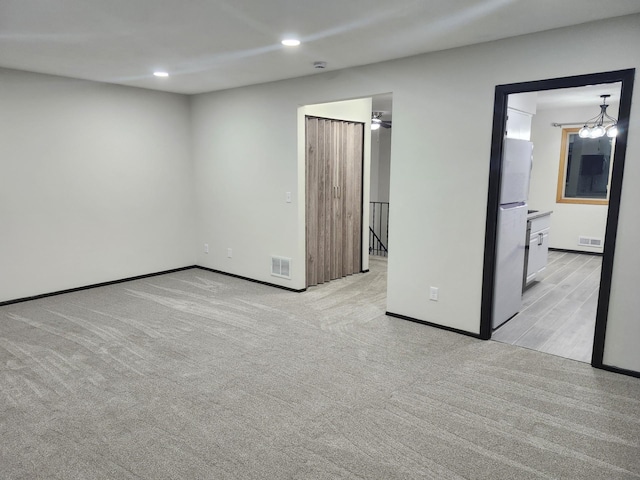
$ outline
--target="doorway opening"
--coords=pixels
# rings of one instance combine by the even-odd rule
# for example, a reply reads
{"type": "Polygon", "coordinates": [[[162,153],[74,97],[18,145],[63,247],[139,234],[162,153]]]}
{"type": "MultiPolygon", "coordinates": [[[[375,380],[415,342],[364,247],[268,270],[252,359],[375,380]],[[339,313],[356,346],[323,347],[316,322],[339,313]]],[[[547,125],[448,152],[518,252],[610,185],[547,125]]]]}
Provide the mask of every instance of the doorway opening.
{"type": "Polygon", "coordinates": [[[522,282],[522,288],[518,292],[518,312],[493,331],[491,339],[584,362],[591,361],[609,191],[615,137],[606,135],[595,138],[579,136],[578,132],[585,122],[600,111],[601,95],[608,95],[605,108],[612,119],[603,124],[612,128],[618,115],[621,84],[615,83],[508,95],[506,137],[529,141],[533,147],[533,161],[527,189],[527,215],[522,282]]]}
{"type": "Polygon", "coordinates": [[[367,271],[369,267],[369,257],[367,251],[368,205],[369,185],[371,97],[299,106],[298,111],[298,142],[299,190],[304,201],[299,204],[298,213],[301,227],[300,237],[305,259],[301,264],[306,287],[323,284],[330,284],[332,280],[367,271]]]}
{"type": "Polygon", "coordinates": [[[369,249],[370,269],[384,270],[386,273],[388,256],[390,251],[389,236],[390,198],[389,193],[390,183],[391,150],[392,128],[392,108],[393,102],[392,93],[376,95],[372,97],[371,152],[370,184],[369,197],[369,249]]]}
{"type": "MultiPolygon", "coordinates": [[[[362,187],[361,256],[360,271],[367,272],[375,270],[384,275],[386,284],[387,259],[389,248],[389,198],[392,110],[392,92],[351,100],[342,100],[299,107],[299,153],[300,165],[305,176],[310,173],[307,169],[308,149],[307,122],[309,118],[324,119],[324,123],[341,120],[346,122],[364,124],[362,151],[362,187]],[[381,125],[377,128],[373,127],[379,120],[381,125]],[[370,262],[375,262],[375,268],[371,267],[370,262]]],[[[319,245],[324,242],[312,240],[331,228],[317,226],[313,235],[309,235],[309,218],[315,225],[314,214],[308,210],[313,202],[307,197],[312,188],[307,184],[309,179],[304,178],[305,201],[301,210],[304,225],[305,251],[305,281],[307,287],[315,285],[317,280],[309,277],[311,270],[308,257],[317,249],[314,242],[319,245]]],[[[336,195],[341,196],[344,190],[340,189],[336,195]]],[[[322,150],[318,147],[312,155],[322,150]]],[[[319,204],[319,196],[314,203],[319,204]]],[[[315,278],[320,279],[320,275],[316,274],[315,278]]],[[[358,236],[354,232],[353,239],[358,236]]],[[[334,195],[331,189],[330,196],[334,195]]]]}
{"type": "Polygon", "coordinates": [[[306,116],[306,258],[306,287],[314,286],[362,271],[362,204],[364,123],[318,117],[306,116]]]}
{"type": "MultiPolygon", "coordinates": [[[[537,93],[542,99],[557,94],[567,94],[573,89],[590,86],[609,87],[620,92],[619,110],[617,115],[619,132],[615,140],[615,148],[612,156],[613,166],[608,172],[606,193],[608,197],[605,213],[601,272],[597,265],[598,257],[583,258],[581,253],[551,251],[546,276],[555,275],[555,281],[563,274],[551,272],[555,268],[561,273],[563,263],[569,264],[577,261],[585,266],[582,273],[587,275],[580,281],[577,273],[572,281],[596,285],[598,293],[591,293],[591,306],[595,312],[595,324],[584,328],[592,331],[593,344],[590,354],[580,360],[590,360],[594,367],[604,368],[603,361],[604,345],[619,208],[627,138],[627,133],[634,74],[634,69],[506,85],[496,86],[486,230],[481,322],[481,338],[507,336],[507,330],[494,332],[495,327],[503,328],[495,320],[495,290],[498,285],[500,268],[496,262],[499,255],[499,239],[500,235],[499,218],[500,192],[504,168],[503,159],[506,150],[505,131],[509,128],[508,115],[509,100],[511,95],[537,93]],[[588,273],[588,264],[594,268],[588,273]],[[579,261],[570,254],[578,255],[579,261]]],[[[535,304],[533,293],[539,294],[546,288],[551,295],[550,283],[540,288],[543,281],[539,280],[528,290],[530,299],[525,300],[525,307],[535,304]]],[[[540,312],[533,309],[529,313],[529,322],[534,324],[539,320],[540,312]]],[[[566,180],[566,163],[564,176],[559,183],[561,188],[566,180]]],[[[554,198],[554,206],[557,211],[561,203],[554,198]]],[[[527,285],[527,277],[523,271],[523,285],[527,285]]],[[[575,293],[576,297],[584,296],[587,292],[575,293]]],[[[538,145],[533,155],[535,163],[538,145]]],[[[542,210],[554,210],[545,205],[542,210]]],[[[540,239],[544,240],[544,225],[540,239]]],[[[582,118],[566,122],[587,120],[582,118]]],[[[566,246],[562,250],[575,250],[566,246]]],[[[595,175],[596,171],[583,172],[595,175]]],[[[546,231],[553,239],[553,232],[546,231]]],[[[537,308],[543,308],[543,304],[539,303],[537,308]]],[[[532,184],[537,180],[532,175],[532,184]]],[[[564,123],[554,119],[553,123],[564,123]]],[[[531,205],[530,209],[536,209],[536,205],[531,205]]],[[[564,273],[570,270],[566,267],[564,273]]]]}

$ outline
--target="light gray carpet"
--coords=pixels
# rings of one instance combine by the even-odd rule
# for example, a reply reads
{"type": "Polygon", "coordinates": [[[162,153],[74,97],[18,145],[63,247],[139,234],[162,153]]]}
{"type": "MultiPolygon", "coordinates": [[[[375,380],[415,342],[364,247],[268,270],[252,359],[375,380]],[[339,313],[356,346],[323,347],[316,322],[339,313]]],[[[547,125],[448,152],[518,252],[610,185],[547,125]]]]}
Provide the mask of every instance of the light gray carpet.
{"type": "Polygon", "coordinates": [[[640,479],[640,380],[593,369],[589,365],[497,342],[487,342],[385,316],[385,262],[373,258],[370,273],[354,276],[297,294],[196,269],[0,308],[0,479],[412,479],[640,479]]]}

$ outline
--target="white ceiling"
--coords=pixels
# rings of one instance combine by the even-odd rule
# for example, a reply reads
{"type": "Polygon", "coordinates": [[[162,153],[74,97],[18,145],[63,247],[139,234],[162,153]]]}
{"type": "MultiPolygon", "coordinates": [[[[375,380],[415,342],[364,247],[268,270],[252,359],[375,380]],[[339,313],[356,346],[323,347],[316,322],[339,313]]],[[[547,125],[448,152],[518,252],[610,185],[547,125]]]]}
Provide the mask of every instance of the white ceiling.
{"type": "Polygon", "coordinates": [[[621,83],[616,83],[595,85],[573,88],[559,89],[546,91],[542,91],[537,93],[536,105],[538,110],[579,107],[593,107],[594,115],[600,111],[599,106],[602,102],[600,96],[606,94],[611,95],[607,100],[607,104],[618,104],[620,100],[621,88],[621,83]]]}
{"type": "Polygon", "coordinates": [[[0,66],[5,67],[188,94],[215,90],[313,74],[321,71],[313,68],[313,61],[328,61],[327,71],[498,39],[640,12],[640,0],[275,0],[0,0],[0,66]],[[279,41],[290,34],[297,36],[304,42],[299,48],[283,47],[279,41]],[[165,69],[172,75],[162,80],[151,75],[154,69],[165,69]]]}
{"type": "Polygon", "coordinates": [[[383,114],[379,117],[383,120],[391,120],[392,112],[392,105],[393,97],[391,92],[387,94],[383,94],[372,96],[372,112],[380,112],[383,114]]]}

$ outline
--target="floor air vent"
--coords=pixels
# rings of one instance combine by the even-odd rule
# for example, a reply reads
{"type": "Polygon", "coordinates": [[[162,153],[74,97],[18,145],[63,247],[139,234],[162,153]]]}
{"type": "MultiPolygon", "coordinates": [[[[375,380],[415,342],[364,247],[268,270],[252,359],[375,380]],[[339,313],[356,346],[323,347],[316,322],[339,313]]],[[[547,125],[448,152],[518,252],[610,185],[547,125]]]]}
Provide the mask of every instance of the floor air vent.
{"type": "Polygon", "coordinates": [[[580,236],[578,240],[578,246],[597,247],[602,247],[602,239],[598,238],[586,237],[580,236]]]}
{"type": "Polygon", "coordinates": [[[291,258],[272,256],[271,267],[271,275],[273,276],[290,279],[291,277],[290,271],[291,263],[291,258]]]}

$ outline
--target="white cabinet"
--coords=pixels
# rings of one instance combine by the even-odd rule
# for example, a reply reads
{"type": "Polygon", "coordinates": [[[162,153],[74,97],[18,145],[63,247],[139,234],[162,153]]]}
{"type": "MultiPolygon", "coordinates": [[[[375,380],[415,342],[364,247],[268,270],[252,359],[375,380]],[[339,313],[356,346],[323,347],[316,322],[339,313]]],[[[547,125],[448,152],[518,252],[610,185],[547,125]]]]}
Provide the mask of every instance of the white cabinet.
{"type": "Polygon", "coordinates": [[[536,114],[537,104],[537,92],[525,92],[527,93],[511,94],[508,96],[506,130],[505,135],[509,138],[515,138],[525,140],[530,140],[531,134],[531,129],[532,117],[536,114]]]}
{"type": "Polygon", "coordinates": [[[550,212],[539,216],[534,216],[528,220],[528,238],[526,266],[525,286],[530,284],[533,280],[540,280],[546,269],[548,258],[550,223],[550,212]]]}
{"type": "Polygon", "coordinates": [[[507,112],[506,130],[505,134],[507,138],[512,138],[524,140],[530,140],[531,134],[532,115],[509,108],[507,112]]]}
{"type": "Polygon", "coordinates": [[[522,92],[524,93],[512,94],[508,95],[508,102],[507,104],[508,108],[518,110],[522,112],[527,113],[534,116],[537,112],[537,98],[538,92],[522,92]]]}

